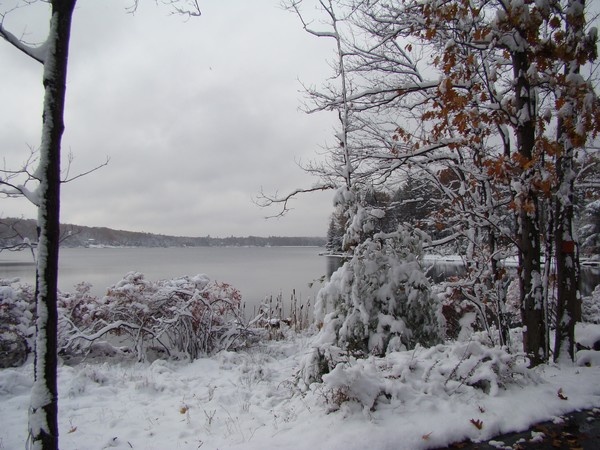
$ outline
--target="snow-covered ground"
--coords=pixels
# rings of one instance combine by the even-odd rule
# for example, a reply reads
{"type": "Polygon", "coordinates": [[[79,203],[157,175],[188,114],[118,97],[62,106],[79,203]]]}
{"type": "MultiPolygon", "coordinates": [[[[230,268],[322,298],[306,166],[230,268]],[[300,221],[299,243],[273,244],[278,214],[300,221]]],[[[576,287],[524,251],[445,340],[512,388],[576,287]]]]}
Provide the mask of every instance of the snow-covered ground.
{"type": "MultiPolygon", "coordinates": [[[[158,360],[145,364],[101,360],[84,362],[73,366],[61,365],[59,375],[60,409],[60,440],[62,449],[261,449],[426,449],[465,439],[486,440],[500,433],[525,429],[532,423],[553,418],[579,408],[600,407],[600,368],[592,357],[590,367],[544,365],[533,374],[487,393],[439,376],[448,368],[457,367],[465,348],[477,342],[464,342],[436,348],[394,353],[384,359],[376,358],[355,362],[348,370],[332,375],[326,384],[314,384],[305,393],[299,390],[295,381],[299,364],[311,349],[312,337],[294,336],[280,341],[272,341],[246,352],[222,352],[213,357],[197,360],[192,363],[158,360]],[[376,408],[367,408],[354,401],[341,403],[335,387],[346,382],[368,405],[381,383],[387,383],[386,391],[394,394],[377,399],[376,408]]],[[[29,363],[20,368],[0,370],[0,449],[24,449],[32,369],[29,363]]],[[[597,325],[578,329],[588,342],[600,335],[597,325]]]]}

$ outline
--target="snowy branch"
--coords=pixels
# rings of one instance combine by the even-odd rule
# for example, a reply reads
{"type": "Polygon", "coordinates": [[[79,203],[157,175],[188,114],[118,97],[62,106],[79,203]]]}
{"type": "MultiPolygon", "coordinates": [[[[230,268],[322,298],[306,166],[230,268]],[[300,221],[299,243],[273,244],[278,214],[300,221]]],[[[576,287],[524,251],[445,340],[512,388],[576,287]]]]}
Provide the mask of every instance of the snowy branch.
{"type": "MultiPolygon", "coordinates": [[[[197,0],[161,0],[161,2],[171,8],[173,14],[180,15],[188,18],[201,16],[201,11],[197,0]]],[[[137,11],[141,0],[133,0],[132,4],[127,8],[127,11],[133,14],[137,11]]],[[[158,0],[155,1],[158,3],[158,0]]]]}
{"type": "Polygon", "coordinates": [[[0,36],[11,45],[31,58],[43,64],[45,63],[47,46],[47,41],[38,46],[33,46],[24,42],[24,40],[18,37],[6,29],[4,22],[5,18],[10,12],[0,13],[0,36]]]}

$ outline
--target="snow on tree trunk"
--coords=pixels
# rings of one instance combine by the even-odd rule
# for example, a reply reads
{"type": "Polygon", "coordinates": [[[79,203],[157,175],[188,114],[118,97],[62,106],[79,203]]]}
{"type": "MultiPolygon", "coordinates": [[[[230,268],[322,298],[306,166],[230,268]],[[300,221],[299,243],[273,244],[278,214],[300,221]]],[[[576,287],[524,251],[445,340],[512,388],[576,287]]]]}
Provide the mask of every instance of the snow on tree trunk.
{"type": "MultiPolygon", "coordinates": [[[[533,367],[547,360],[545,340],[546,342],[545,321],[542,292],[543,288],[541,275],[540,218],[538,194],[534,187],[537,169],[536,140],[535,120],[536,114],[536,99],[527,77],[530,66],[529,54],[521,48],[527,48],[526,44],[512,48],[512,60],[514,79],[514,90],[518,122],[516,128],[517,150],[520,156],[523,172],[516,184],[517,226],[517,236],[519,263],[519,272],[521,292],[521,311],[524,330],[523,345],[533,367]]],[[[516,39],[525,42],[526,38],[520,32],[515,34],[516,39]]]]}
{"type": "Polygon", "coordinates": [[[65,100],[68,53],[72,15],[76,0],[52,0],[52,12],[44,62],[43,84],[45,89],[43,113],[43,126],[38,173],[40,183],[37,194],[39,204],[38,213],[38,230],[39,236],[36,278],[36,297],[37,313],[35,351],[34,384],[32,389],[29,418],[29,428],[30,448],[39,449],[58,449],[57,338],[57,296],[59,233],[61,140],[64,128],[63,116],[65,100]]]}
{"type": "MultiPolygon", "coordinates": [[[[574,157],[575,149],[569,131],[577,122],[577,105],[573,98],[577,90],[577,82],[572,85],[567,84],[565,91],[559,93],[568,106],[560,109],[558,124],[558,141],[561,145],[562,152],[557,159],[556,168],[558,187],[555,206],[556,226],[555,232],[557,287],[557,317],[554,356],[555,361],[568,359],[575,361],[575,323],[581,320],[581,300],[579,290],[579,262],[576,242],[573,232],[573,217],[574,185],[576,174],[574,168],[574,157]]],[[[580,69],[577,50],[578,43],[584,40],[584,0],[570,0],[566,23],[567,41],[568,50],[566,54],[572,58],[566,62],[565,72],[567,83],[571,80],[578,80],[580,69]]]]}

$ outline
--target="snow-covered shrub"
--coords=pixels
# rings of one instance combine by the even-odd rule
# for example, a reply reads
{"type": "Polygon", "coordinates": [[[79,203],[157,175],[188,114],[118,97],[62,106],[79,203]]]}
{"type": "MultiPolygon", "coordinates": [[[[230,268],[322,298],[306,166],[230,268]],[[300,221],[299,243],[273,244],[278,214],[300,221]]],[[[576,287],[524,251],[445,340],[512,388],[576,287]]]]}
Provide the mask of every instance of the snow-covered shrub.
{"type": "Polygon", "coordinates": [[[600,254],[600,200],[594,200],[584,206],[581,216],[581,223],[578,229],[578,234],[580,241],[580,247],[583,254],[595,258],[600,254]]]}
{"type": "Polygon", "coordinates": [[[0,367],[12,367],[21,365],[25,362],[28,352],[32,348],[35,329],[34,319],[35,315],[34,289],[30,286],[17,284],[18,280],[0,280],[0,367]]]}
{"type": "Polygon", "coordinates": [[[322,376],[332,371],[338,364],[348,362],[348,357],[342,349],[334,345],[327,343],[321,343],[308,350],[300,362],[299,366],[300,368],[296,376],[296,381],[299,388],[303,391],[307,391],[312,383],[322,381],[322,376]]]}
{"type": "Polygon", "coordinates": [[[246,330],[242,324],[240,307],[241,297],[240,292],[228,284],[212,281],[205,275],[153,282],[146,280],[142,273],[130,272],[119,282],[110,288],[101,300],[89,295],[89,287],[84,284],[79,285],[75,294],[63,297],[60,304],[64,325],[61,335],[62,349],[67,352],[75,351],[106,335],[123,336],[128,343],[132,343],[139,360],[145,359],[148,351],[155,347],[169,355],[176,353],[184,354],[191,359],[223,349],[230,349],[242,344],[242,339],[246,330]]]}
{"type": "Polygon", "coordinates": [[[321,333],[324,339],[355,355],[365,356],[369,354],[382,355],[390,351],[413,348],[418,344],[429,346],[441,341],[439,305],[431,293],[430,286],[420,264],[421,244],[424,237],[418,230],[411,231],[402,227],[396,232],[387,234],[379,233],[356,247],[353,257],[332,275],[330,280],[317,294],[316,316],[324,323],[321,333]]]}
{"type": "Polygon", "coordinates": [[[591,295],[583,298],[582,307],[582,316],[583,322],[587,322],[596,324],[600,324],[600,284],[594,290],[591,295]]]}
{"type": "Polygon", "coordinates": [[[351,259],[333,274],[328,283],[318,292],[315,316],[321,329],[315,340],[315,348],[302,361],[299,375],[300,383],[307,387],[314,381],[320,381],[323,374],[329,372],[350,356],[357,357],[380,356],[393,351],[411,349],[418,345],[428,346],[438,344],[443,337],[441,316],[439,304],[431,292],[429,283],[422,269],[420,258],[423,240],[427,237],[418,230],[409,230],[401,225],[395,233],[378,233],[357,246],[351,259]]]}
{"type": "Polygon", "coordinates": [[[78,350],[88,349],[89,345],[88,341],[71,340],[70,337],[82,330],[91,329],[99,319],[100,311],[98,298],[90,293],[92,285],[86,282],[81,282],[75,286],[75,292],[71,293],[59,293],[57,305],[58,309],[58,347],[59,351],[65,351],[68,347],[70,352],[74,352],[78,350]]]}
{"type": "Polygon", "coordinates": [[[468,342],[457,342],[447,345],[438,345],[427,349],[418,347],[412,351],[396,352],[390,353],[384,357],[370,357],[366,359],[349,358],[346,362],[338,364],[332,371],[324,375],[322,388],[327,402],[335,409],[342,403],[348,401],[358,402],[365,410],[377,409],[378,400],[400,405],[409,403],[424,394],[433,398],[446,398],[452,395],[466,395],[470,398],[485,395],[496,396],[502,390],[513,384],[524,385],[538,382],[539,378],[527,368],[527,360],[522,355],[508,353],[505,349],[498,347],[489,347],[475,339],[468,342]]]}
{"type": "Polygon", "coordinates": [[[35,325],[34,321],[35,317],[35,295],[34,288],[30,285],[18,283],[18,279],[4,280],[0,280],[0,326],[10,325],[16,327],[20,333],[29,338],[33,338],[35,325]]]}

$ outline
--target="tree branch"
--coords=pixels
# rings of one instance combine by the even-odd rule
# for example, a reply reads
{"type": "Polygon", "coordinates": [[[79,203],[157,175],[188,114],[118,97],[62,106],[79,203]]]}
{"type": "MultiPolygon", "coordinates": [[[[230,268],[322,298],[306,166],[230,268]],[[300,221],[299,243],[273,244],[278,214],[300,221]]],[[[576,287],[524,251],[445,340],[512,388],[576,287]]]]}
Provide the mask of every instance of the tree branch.
{"type": "Polygon", "coordinates": [[[36,47],[27,44],[22,40],[6,29],[3,22],[10,11],[5,13],[0,13],[0,36],[11,45],[31,58],[42,64],[45,64],[47,45],[47,41],[36,47]]]}
{"type": "Polygon", "coordinates": [[[265,217],[270,218],[282,217],[292,209],[288,205],[291,200],[295,199],[297,195],[302,194],[336,189],[339,187],[332,183],[328,184],[318,185],[311,188],[299,188],[292,191],[284,196],[280,197],[276,194],[272,196],[265,194],[262,188],[260,194],[254,201],[259,207],[269,207],[276,204],[281,205],[281,211],[277,214],[265,217]]]}
{"type": "Polygon", "coordinates": [[[78,174],[72,177],[69,177],[69,173],[71,164],[74,158],[73,158],[72,154],[69,154],[68,166],[66,171],[65,178],[60,183],[67,183],[92,173],[108,165],[111,159],[107,156],[105,162],[96,166],[93,168],[84,172],[78,174]]]}

